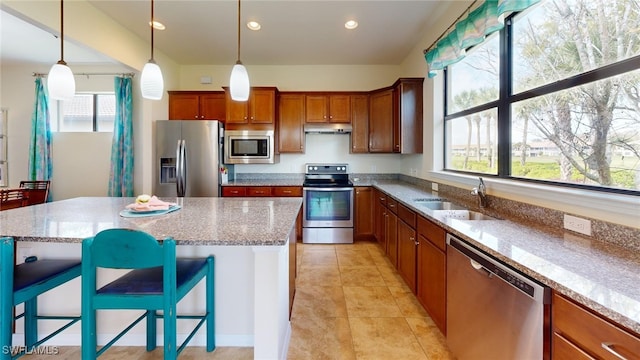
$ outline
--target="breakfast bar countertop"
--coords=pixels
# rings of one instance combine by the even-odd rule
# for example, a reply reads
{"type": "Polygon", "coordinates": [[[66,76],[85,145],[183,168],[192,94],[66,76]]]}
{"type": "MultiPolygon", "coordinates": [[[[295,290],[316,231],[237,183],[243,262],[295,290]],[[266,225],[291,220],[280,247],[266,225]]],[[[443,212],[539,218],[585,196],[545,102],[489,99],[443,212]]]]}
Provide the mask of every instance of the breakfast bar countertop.
{"type": "Polygon", "coordinates": [[[177,203],[182,208],[171,213],[144,217],[125,218],[119,215],[120,211],[135,201],[135,198],[95,197],[82,197],[4,211],[0,212],[0,236],[10,236],[19,241],[54,242],[80,242],[102,230],[110,228],[127,228],[145,231],[160,240],[172,236],[178,245],[274,246],[281,246],[287,243],[288,237],[302,204],[302,198],[163,198],[164,201],[177,203]]]}

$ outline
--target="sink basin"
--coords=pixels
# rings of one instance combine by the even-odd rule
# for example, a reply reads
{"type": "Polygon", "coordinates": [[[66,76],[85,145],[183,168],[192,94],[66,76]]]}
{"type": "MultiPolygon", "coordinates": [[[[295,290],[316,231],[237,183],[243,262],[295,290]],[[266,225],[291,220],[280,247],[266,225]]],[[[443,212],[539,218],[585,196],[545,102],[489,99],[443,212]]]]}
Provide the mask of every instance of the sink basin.
{"type": "Polygon", "coordinates": [[[464,210],[456,209],[454,210],[434,210],[433,213],[434,216],[442,218],[449,218],[463,220],[497,220],[496,218],[489,216],[479,212],[468,210],[464,210]]]}
{"type": "Polygon", "coordinates": [[[450,202],[442,201],[426,201],[424,202],[418,202],[417,205],[421,207],[424,207],[431,210],[466,210],[466,208],[455,204],[450,202]]]}

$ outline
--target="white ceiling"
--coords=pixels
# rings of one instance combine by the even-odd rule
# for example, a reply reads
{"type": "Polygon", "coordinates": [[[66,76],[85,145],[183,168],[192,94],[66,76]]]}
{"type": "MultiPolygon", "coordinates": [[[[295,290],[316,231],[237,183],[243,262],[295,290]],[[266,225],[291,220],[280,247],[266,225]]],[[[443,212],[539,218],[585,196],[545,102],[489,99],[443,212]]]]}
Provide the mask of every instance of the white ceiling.
{"type": "MultiPolygon", "coordinates": [[[[431,25],[453,1],[412,0],[408,1],[372,0],[340,1],[336,0],[243,0],[242,5],[242,36],[241,59],[246,65],[346,65],[354,64],[393,65],[400,63],[429,30],[431,25]],[[257,20],[263,25],[260,31],[251,31],[245,25],[248,20],[257,20]],[[349,31],[344,28],[345,21],[354,18],[360,23],[357,29],[349,31]]],[[[155,48],[182,65],[209,64],[229,64],[235,62],[237,53],[237,2],[232,0],[155,0],[155,18],[165,24],[168,29],[155,32],[155,48]]],[[[53,63],[59,58],[59,41],[49,33],[2,12],[1,25],[1,61],[53,63]]],[[[150,1],[134,0],[88,0],[88,2],[143,39],[149,40],[150,1]]],[[[69,63],[102,63],[112,61],[97,52],[69,43],[65,48],[65,59],[69,63]]],[[[65,22],[74,20],[65,15],[65,22]]]]}

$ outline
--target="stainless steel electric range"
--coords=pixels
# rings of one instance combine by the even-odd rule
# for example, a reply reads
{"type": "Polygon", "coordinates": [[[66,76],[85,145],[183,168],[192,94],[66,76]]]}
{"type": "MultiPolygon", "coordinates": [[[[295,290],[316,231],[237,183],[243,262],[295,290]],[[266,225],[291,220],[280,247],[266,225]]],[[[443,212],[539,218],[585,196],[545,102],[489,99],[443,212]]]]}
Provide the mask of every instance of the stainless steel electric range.
{"type": "Polygon", "coordinates": [[[354,216],[353,212],[354,192],[353,184],[349,179],[347,164],[322,164],[314,163],[305,165],[305,179],[303,183],[303,243],[353,243],[353,236],[354,216]]]}

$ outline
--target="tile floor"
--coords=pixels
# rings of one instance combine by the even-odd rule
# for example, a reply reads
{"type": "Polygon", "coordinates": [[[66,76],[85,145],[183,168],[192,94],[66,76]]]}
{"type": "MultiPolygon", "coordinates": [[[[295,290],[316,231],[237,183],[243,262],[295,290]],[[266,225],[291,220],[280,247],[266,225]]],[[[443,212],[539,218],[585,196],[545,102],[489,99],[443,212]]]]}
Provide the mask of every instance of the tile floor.
{"type": "MultiPolygon", "coordinates": [[[[292,334],[287,360],[332,359],[355,359],[359,360],[378,359],[439,359],[453,359],[442,335],[376,243],[370,242],[357,242],[353,244],[328,245],[297,244],[298,270],[297,287],[291,320],[292,334]]],[[[253,348],[218,347],[214,353],[208,353],[201,347],[189,347],[181,354],[180,359],[206,359],[236,360],[253,359],[253,348]]],[[[143,347],[113,347],[104,353],[100,360],[133,359],[162,359],[162,347],[148,354],[143,347]]],[[[57,356],[47,355],[43,356],[29,355],[24,359],[80,359],[80,347],[63,347],[57,356]]]]}
{"type": "Polygon", "coordinates": [[[298,273],[296,293],[291,320],[292,336],[288,354],[290,360],[311,359],[453,359],[442,335],[376,243],[370,242],[357,242],[352,245],[338,244],[334,245],[298,244],[298,273]]]}

